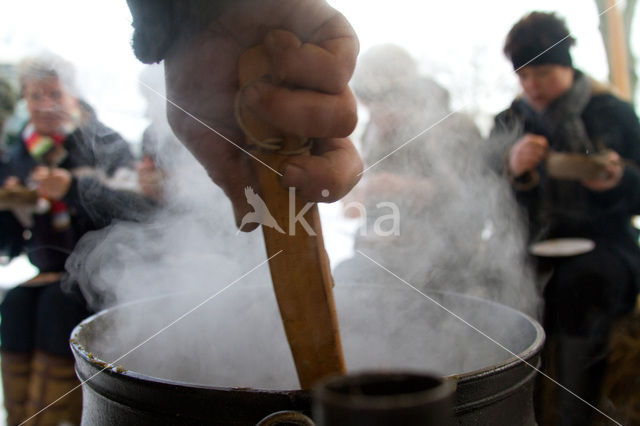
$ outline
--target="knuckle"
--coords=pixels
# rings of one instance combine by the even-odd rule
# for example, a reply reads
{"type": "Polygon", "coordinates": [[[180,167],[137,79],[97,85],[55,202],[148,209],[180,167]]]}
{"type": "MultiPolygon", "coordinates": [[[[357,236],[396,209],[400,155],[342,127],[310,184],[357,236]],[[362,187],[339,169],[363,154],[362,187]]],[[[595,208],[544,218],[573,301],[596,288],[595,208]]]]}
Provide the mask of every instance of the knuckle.
{"type": "Polygon", "coordinates": [[[353,94],[350,90],[345,90],[342,95],[344,107],[343,108],[339,115],[340,119],[337,131],[338,131],[337,137],[346,137],[350,135],[356,127],[358,118],[357,111],[357,106],[355,98],[353,94]]]}
{"type": "Polygon", "coordinates": [[[336,129],[336,137],[346,137],[350,135],[356,127],[357,123],[357,113],[354,109],[350,109],[339,115],[339,122],[336,129]]]}

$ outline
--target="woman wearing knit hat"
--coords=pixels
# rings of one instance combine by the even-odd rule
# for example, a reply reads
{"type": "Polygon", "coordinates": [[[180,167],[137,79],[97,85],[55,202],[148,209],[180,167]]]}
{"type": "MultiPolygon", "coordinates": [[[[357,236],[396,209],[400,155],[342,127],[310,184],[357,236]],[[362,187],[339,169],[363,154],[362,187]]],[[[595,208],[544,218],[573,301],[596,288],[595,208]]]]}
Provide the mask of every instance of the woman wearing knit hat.
{"type": "MultiPolygon", "coordinates": [[[[545,305],[543,321],[548,337],[544,370],[567,389],[554,388],[557,397],[541,401],[539,408],[539,424],[590,425],[597,413],[593,406],[597,404],[606,360],[606,351],[611,325],[615,319],[633,309],[640,280],[640,251],[638,247],[638,233],[631,225],[631,216],[640,212],[640,125],[632,107],[618,98],[609,90],[573,67],[570,48],[575,43],[564,22],[552,13],[532,12],[516,23],[507,36],[504,51],[519,78],[523,93],[503,112],[497,116],[490,140],[503,159],[503,169],[528,220],[530,247],[543,287],[545,305]]],[[[542,378],[541,385],[548,385],[549,381],[542,378]]]]}

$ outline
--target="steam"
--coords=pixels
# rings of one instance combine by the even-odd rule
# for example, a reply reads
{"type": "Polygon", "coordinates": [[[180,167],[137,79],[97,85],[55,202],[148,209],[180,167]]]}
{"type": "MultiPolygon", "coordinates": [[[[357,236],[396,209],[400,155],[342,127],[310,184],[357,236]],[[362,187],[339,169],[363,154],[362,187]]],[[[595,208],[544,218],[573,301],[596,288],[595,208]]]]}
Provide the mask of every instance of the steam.
{"type": "MultiPolygon", "coordinates": [[[[355,91],[371,115],[361,141],[361,149],[369,169],[354,192],[354,198],[364,204],[366,213],[361,231],[356,237],[356,249],[380,263],[401,278],[423,289],[439,289],[468,294],[503,303],[535,316],[538,312],[539,298],[533,272],[527,263],[525,227],[508,183],[497,171],[509,137],[507,133],[488,141],[483,139],[470,118],[459,112],[452,112],[448,103],[448,91],[432,80],[417,73],[417,66],[403,49],[392,45],[381,45],[373,48],[361,56],[354,80],[355,91]],[[381,236],[371,225],[390,211],[378,207],[384,199],[397,205],[399,213],[399,232],[390,236],[381,236]]],[[[368,260],[357,256],[337,267],[336,281],[384,282],[396,279],[368,260]]]]}
{"type": "MultiPolygon", "coordinates": [[[[265,285],[242,285],[228,289],[173,325],[170,318],[151,314],[171,306],[186,313],[204,299],[205,293],[166,295],[123,306],[109,312],[81,331],[80,343],[94,354],[105,360],[119,360],[114,365],[159,379],[233,388],[244,387],[263,389],[294,389],[299,386],[272,290],[265,285]],[[124,354],[159,331],[164,330],[139,349],[121,358],[124,354]]],[[[451,375],[470,372],[503,362],[513,356],[442,309],[424,299],[401,284],[387,283],[387,285],[346,285],[336,288],[335,293],[346,362],[349,371],[368,369],[413,369],[451,375]]],[[[437,303],[455,312],[462,312],[463,319],[483,330],[515,354],[524,352],[536,340],[536,329],[522,314],[501,305],[453,294],[431,294],[437,303]],[[512,325],[509,329],[503,326],[504,320],[512,325]]]]}
{"type": "MultiPolygon", "coordinates": [[[[100,309],[142,298],[179,291],[213,291],[230,282],[263,260],[264,252],[261,235],[257,233],[236,235],[230,203],[220,189],[213,185],[204,170],[173,135],[165,119],[164,99],[142,86],[149,103],[148,114],[152,124],[148,132],[152,140],[146,148],[153,154],[156,165],[164,171],[167,177],[164,187],[164,204],[145,222],[117,222],[106,228],[85,235],[68,261],[67,266],[71,281],[78,282],[92,307],[100,309]]],[[[142,82],[163,94],[164,78],[160,67],[154,66],[142,74],[142,82]]],[[[268,275],[261,275],[255,274],[265,280],[268,275]]]]}
{"type": "MultiPolygon", "coordinates": [[[[240,386],[282,389],[298,387],[295,372],[278,313],[266,264],[254,269],[266,259],[261,232],[236,234],[230,203],[191,155],[176,141],[165,121],[162,106],[152,103],[152,119],[160,136],[156,161],[166,171],[165,204],[147,223],[122,222],[84,236],[67,265],[72,279],[79,282],[90,303],[98,309],[144,299],[155,299],[113,310],[93,326],[84,346],[104,361],[111,362],[164,327],[170,327],[118,362],[125,369],[161,378],[220,386],[240,386]]],[[[387,117],[401,117],[388,134],[382,134],[380,127],[369,128],[360,144],[369,165],[398,147],[398,151],[368,171],[363,180],[368,196],[361,198],[367,218],[364,235],[356,235],[355,247],[419,289],[456,291],[504,303],[534,314],[537,302],[533,278],[524,261],[523,245],[524,237],[516,206],[502,177],[488,170],[487,146],[469,119],[457,113],[436,125],[449,112],[447,92],[433,81],[413,74],[419,83],[404,88],[422,97],[417,104],[397,96],[384,85],[387,117]],[[394,203],[400,214],[400,231],[382,235],[374,222],[390,212],[378,209],[381,202],[394,203]],[[433,124],[433,128],[402,148],[402,144],[433,124]]],[[[348,368],[419,368],[450,375],[483,368],[513,356],[481,335],[361,255],[357,255],[336,267],[335,290],[348,368]],[[473,350],[454,350],[462,343],[473,350]]],[[[533,342],[535,331],[518,312],[479,300],[442,297],[437,299],[518,354],[533,342]]]]}

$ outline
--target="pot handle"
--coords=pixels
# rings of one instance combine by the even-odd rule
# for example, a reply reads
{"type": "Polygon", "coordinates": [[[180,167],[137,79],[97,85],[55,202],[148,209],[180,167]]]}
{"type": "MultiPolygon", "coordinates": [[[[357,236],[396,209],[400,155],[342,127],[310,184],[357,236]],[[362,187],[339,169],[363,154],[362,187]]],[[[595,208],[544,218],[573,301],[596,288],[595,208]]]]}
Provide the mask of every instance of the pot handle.
{"type": "Polygon", "coordinates": [[[316,426],[312,419],[305,415],[299,412],[295,411],[281,411],[270,414],[255,425],[258,426],[274,426],[283,425],[316,426]]]}

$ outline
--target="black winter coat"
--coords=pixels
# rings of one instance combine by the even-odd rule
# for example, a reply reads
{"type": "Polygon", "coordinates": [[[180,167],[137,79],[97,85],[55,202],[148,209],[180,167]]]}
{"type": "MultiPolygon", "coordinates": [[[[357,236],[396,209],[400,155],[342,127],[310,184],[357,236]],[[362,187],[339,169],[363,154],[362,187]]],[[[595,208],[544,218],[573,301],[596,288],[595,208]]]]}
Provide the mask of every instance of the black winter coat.
{"type": "MultiPolygon", "coordinates": [[[[63,145],[69,155],[58,166],[72,172],[73,177],[69,191],[63,200],[67,205],[70,218],[70,226],[60,230],[54,228],[50,211],[33,215],[33,225],[27,230],[10,211],[0,211],[0,253],[12,258],[26,251],[31,262],[43,272],[63,272],[66,260],[80,238],[87,232],[105,227],[115,219],[128,220],[143,220],[155,209],[155,202],[131,191],[111,189],[105,182],[118,168],[133,166],[133,159],[127,144],[121,136],[98,121],[92,114],[86,123],[67,137],[63,145]],[[85,173],[73,174],[80,168],[85,169],[85,173]],[[86,173],[86,170],[101,173],[86,173]]],[[[17,176],[24,186],[33,169],[38,165],[27,150],[23,140],[10,148],[0,165],[0,182],[4,182],[7,176],[17,176]]]]}
{"type": "MultiPolygon", "coordinates": [[[[530,240],[545,238],[580,237],[592,239],[598,245],[608,247],[623,258],[635,275],[637,284],[640,289],[640,250],[638,246],[638,230],[632,226],[632,216],[640,213],[640,124],[631,105],[606,92],[596,89],[581,116],[590,140],[600,147],[613,150],[629,162],[620,183],[616,188],[602,192],[591,191],[577,182],[571,183],[562,182],[549,178],[541,164],[538,168],[540,182],[532,188],[521,190],[514,188],[516,197],[528,220],[530,240]],[[554,210],[552,203],[546,202],[559,185],[571,185],[572,200],[579,200],[579,205],[571,206],[574,201],[554,210]]],[[[552,149],[562,151],[568,144],[540,126],[523,99],[516,99],[509,108],[498,115],[490,140],[502,140],[502,156],[525,132],[546,136],[552,149]]]]}

